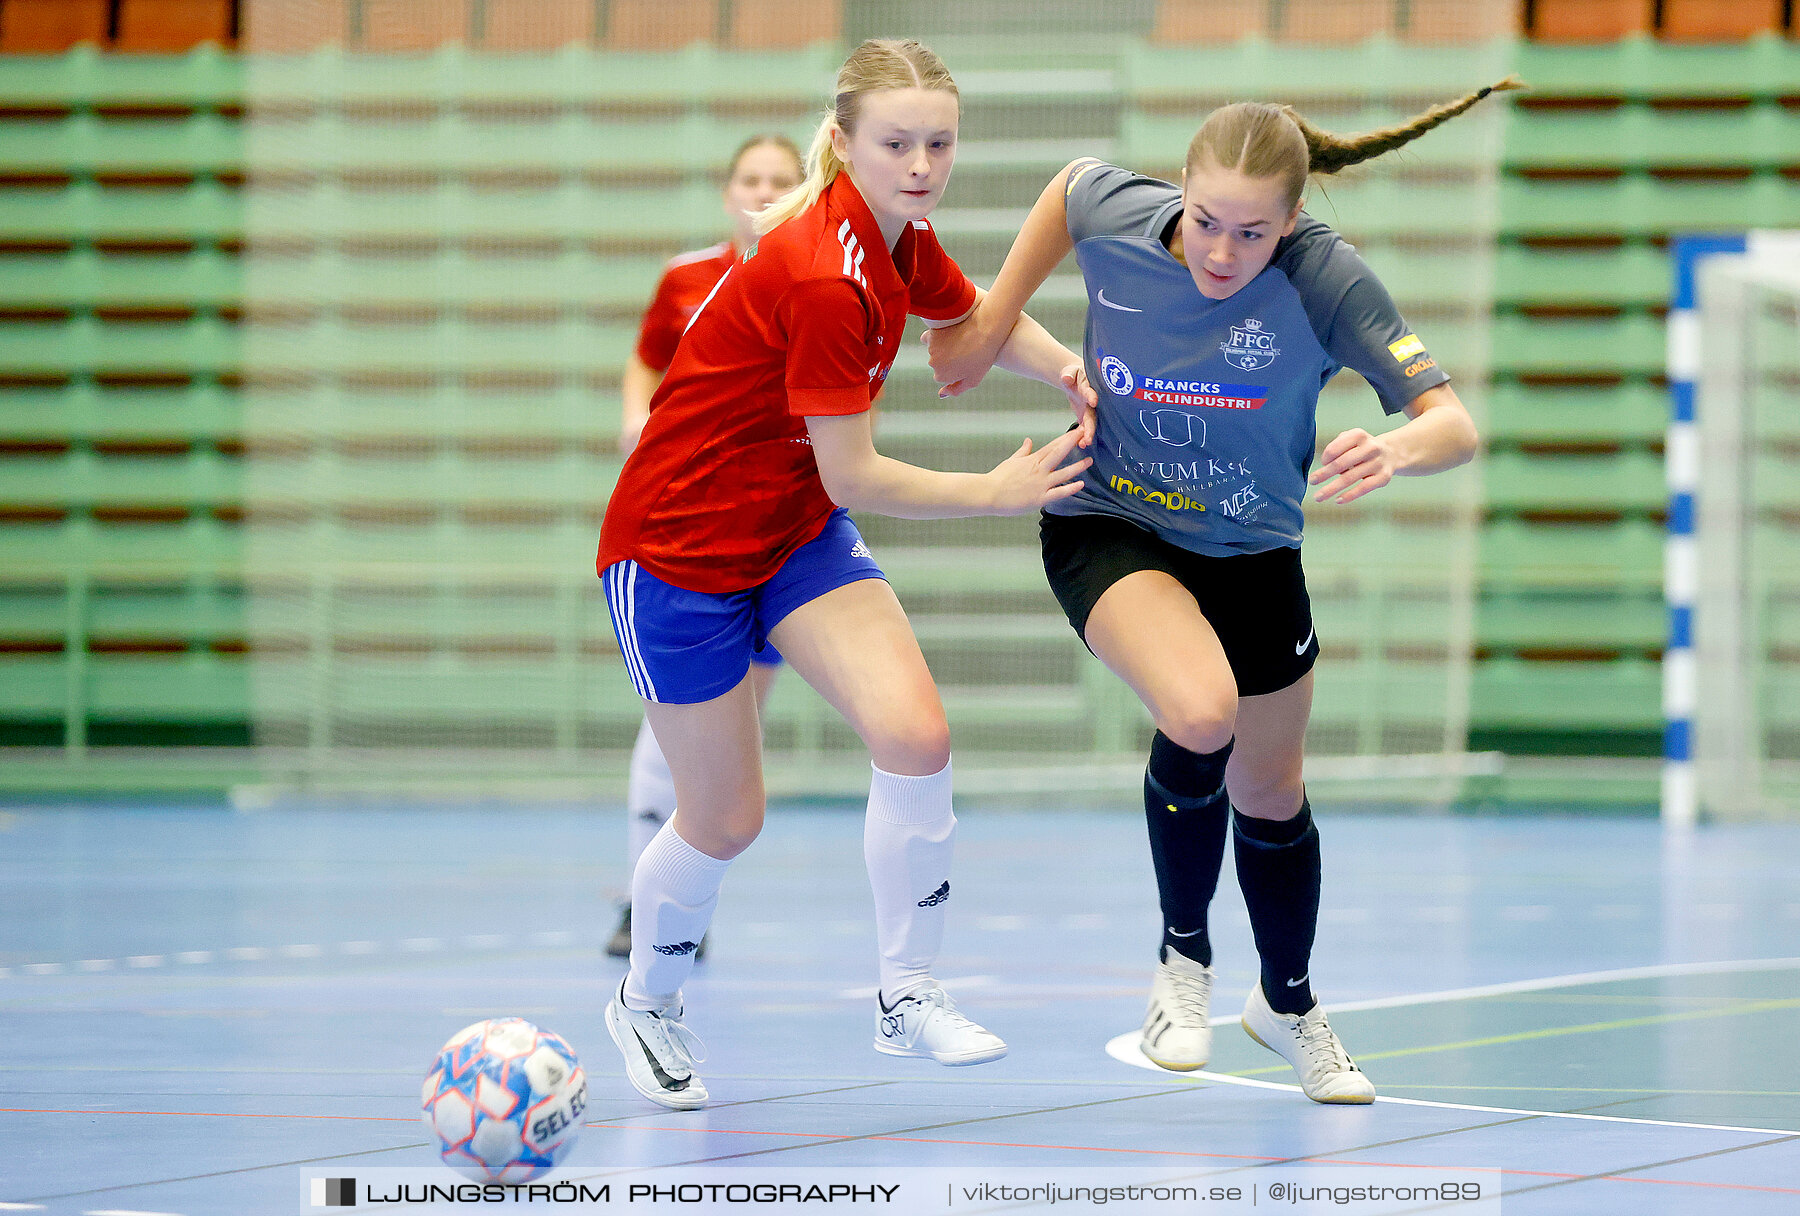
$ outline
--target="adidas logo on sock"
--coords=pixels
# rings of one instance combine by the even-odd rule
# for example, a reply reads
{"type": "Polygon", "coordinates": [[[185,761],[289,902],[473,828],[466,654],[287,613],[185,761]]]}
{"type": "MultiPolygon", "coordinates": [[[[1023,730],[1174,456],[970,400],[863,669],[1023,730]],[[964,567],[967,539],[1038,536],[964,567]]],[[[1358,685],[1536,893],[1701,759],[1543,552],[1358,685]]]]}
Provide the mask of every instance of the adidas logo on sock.
{"type": "Polygon", "coordinates": [[[917,907],[932,907],[948,901],[950,889],[950,884],[946,879],[931,895],[917,903],[917,907]]]}
{"type": "Polygon", "coordinates": [[[697,948],[697,943],[690,941],[683,941],[678,943],[666,945],[662,944],[652,944],[652,949],[661,954],[671,956],[693,954],[697,948]]]}

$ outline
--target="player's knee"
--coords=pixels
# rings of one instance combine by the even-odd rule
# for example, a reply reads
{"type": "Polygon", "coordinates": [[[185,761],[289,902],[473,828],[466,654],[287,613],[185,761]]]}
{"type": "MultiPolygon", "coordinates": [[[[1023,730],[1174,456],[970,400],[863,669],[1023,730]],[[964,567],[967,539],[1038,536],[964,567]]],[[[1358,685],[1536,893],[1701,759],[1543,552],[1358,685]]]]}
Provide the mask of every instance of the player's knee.
{"type": "Polygon", "coordinates": [[[719,860],[731,860],[748,848],[760,833],[764,820],[765,800],[759,789],[740,791],[737,797],[721,797],[715,794],[704,815],[677,808],[675,829],[688,844],[702,853],[719,860]]]}
{"type": "Polygon", "coordinates": [[[1252,818],[1282,820],[1290,819],[1297,813],[1304,799],[1304,787],[1299,770],[1297,765],[1292,772],[1260,773],[1234,773],[1230,790],[1233,805],[1239,812],[1252,818]]]}
{"type": "Polygon", "coordinates": [[[950,738],[947,720],[940,711],[933,713],[916,713],[890,725],[879,738],[870,741],[872,757],[878,768],[900,775],[923,776],[940,772],[950,762],[950,738]]]}
{"type": "Polygon", "coordinates": [[[732,859],[747,849],[759,835],[764,821],[764,806],[760,800],[734,809],[715,824],[712,835],[715,848],[701,848],[722,861],[732,859]]]}
{"type": "Polygon", "coordinates": [[[1157,727],[1170,740],[1186,750],[1199,754],[1216,752],[1232,739],[1235,730],[1236,696],[1227,694],[1198,694],[1158,716],[1157,727]]]}
{"type": "Polygon", "coordinates": [[[1307,787],[1300,774],[1300,756],[1296,754],[1289,759],[1281,759],[1276,763],[1267,763],[1268,757],[1260,757],[1260,763],[1242,764],[1231,775],[1231,806],[1252,818],[1291,818],[1300,813],[1300,805],[1307,796],[1307,787]]]}

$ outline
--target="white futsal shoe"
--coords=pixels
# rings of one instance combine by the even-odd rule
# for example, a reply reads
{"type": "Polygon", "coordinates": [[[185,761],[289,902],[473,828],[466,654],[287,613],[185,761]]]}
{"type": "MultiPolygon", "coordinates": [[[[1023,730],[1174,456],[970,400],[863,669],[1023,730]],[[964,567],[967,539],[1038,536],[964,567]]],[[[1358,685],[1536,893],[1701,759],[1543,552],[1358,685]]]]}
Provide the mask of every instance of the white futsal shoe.
{"type": "Polygon", "coordinates": [[[1166,948],[1154,977],[1140,1044],[1143,1055],[1162,1068],[1182,1073],[1203,1068],[1210,1058],[1212,1043],[1209,1009],[1214,970],[1166,948]]]}
{"type": "Polygon", "coordinates": [[[674,1110],[691,1110],[705,1106],[710,1096],[693,1067],[695,1060],[705,1060],[704,1050],[697,1036],[680,1021],[683,1011],[679,1002],[658,1011],[637,1011],[624,1004],[622,980],[619,991],[604,1010],[608,1031],[623,1056],[628,1078],[635,1089],[649,1100],[674,1110]]]}
{"type": "Polygon", "coordinates": [[[1007,1045],[997,1036],[968,1019],[957,1008],[941,986],[934,985],[914,992],[888,1008],[878,995],[877,1030],[874,1045],[877,1051],[894,1056],[928,1058],[949,1066],[973,1065],[1001,1058],[1007,1053],[1007,1045]]]}
{"type": "Polygon", "coordinates": [[[1281,1055],[1297,1071],[1304,1094],[1316,1102],[1331,1104],[1367,1104],[1374,1101],[1376,1091],[1367,1076],[1359,1070],[1328,1023],[1322,1007],[1317,1001],[1307,1013],[1298,1015],[1281,1014],[1272,1010],[1259,983],[1249,998],[1241,1020],[1244,1030],[1257,1042],[1281,1055]]]}

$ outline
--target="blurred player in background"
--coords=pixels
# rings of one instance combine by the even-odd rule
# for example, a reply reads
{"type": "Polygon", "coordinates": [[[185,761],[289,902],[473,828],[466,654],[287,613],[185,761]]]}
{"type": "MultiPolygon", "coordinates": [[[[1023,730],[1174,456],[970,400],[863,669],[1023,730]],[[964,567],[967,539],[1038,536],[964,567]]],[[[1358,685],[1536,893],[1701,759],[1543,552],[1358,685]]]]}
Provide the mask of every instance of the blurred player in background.
{"type": "MultiPolygon", "coordinates": [[[[755,214],[798,186],[804,174],[801,154],[793,142],[780,134],[761,134],[744,141],[731,159],[722,193],[724,210],[732,225],[732,237],[707,248],[678,255],[667,263],[642,321],[636,348],[627,358],[624,375],[620,452],[628,457],[635,448],[649,415],[651,399],[672,361],[679,339],[697,309],[725,274],[756,242],[755,214]]],[[[665,760],[647,720],[640,727],[631,757],[627,796],[628,872],[634,869],[644,849],[675,809],[674,786],[665,760]]],[[[751,655],[753,690],[760,710],[780,669],[780,654],[767,646],[751,655]]],[[[631,944],[629,900],[606,949],[612,957],[629,957],[631,944]]]]}
{"type": "Polygon", "coordinates": [[[1229,832],[1262,970],[1241,1022],[1254,1039],[1286,1058],[1315,1102],[1372,1102],[1375,1089],[1340,1044],[1310,986],[1310,959],[1319,913],[1321,853],[1301,773],[1318,646],[1300,560],[1303,500],[1311,484],[1319,501],[1353,502],[1401,475],[1431,475],[1471,459],[1478,434],[1445,375],[1355,250],[1301,207],[1309,175],[1332,173],[1404,145],[1493,92],[1486,88],[1395,127],[1348,138],[1316,129],[1288,106],[1242,102],[1213,111],[1189,145],[1180,185],[1145,177],[1090,158],[1075,161],[1054,177],[1033,208],[991,292],[964,324],[924,335],[946,396],[966,391],[987,371],[1028,298],[1072,249],[1089,293],[1084,357],[1099,399],[1093,470],[1082,493],[1046,506],[1040,532],[1049,583],[1085,644],[1138,695],[1156,723],[1143,792],[1165,928],[1141,1045],[1148,1059],[1177,1072],[1199,1069],[1209,1060],[1212,952],[1206,926],[1229,832]],[[1353,428],[1327,442],[1313,471],[1320,388],[1345,365],[1362,374],[1400,425],[1379,435],[1353,428]]]}

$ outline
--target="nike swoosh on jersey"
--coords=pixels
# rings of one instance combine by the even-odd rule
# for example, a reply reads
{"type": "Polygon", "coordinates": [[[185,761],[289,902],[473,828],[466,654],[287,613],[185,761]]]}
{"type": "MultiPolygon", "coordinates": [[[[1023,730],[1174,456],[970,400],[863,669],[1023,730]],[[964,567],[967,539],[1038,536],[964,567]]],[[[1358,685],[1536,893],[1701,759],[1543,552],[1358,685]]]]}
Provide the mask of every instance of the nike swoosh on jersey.
{"type": "Polygon", "coordinates": [[[1120,311],[1140,314],[1143,310],[1115,303],[1106,298],[1103,289],[1097,293],[1098,302],[1104,306],[1120,311]]]}
{"type": "Polygon", "coordinates": [[[1303,654],[1313,639],[1314,635],[1314,630],[1309,629],[1308,635],[1294,647],[1296,656],[1303,654]]]}

